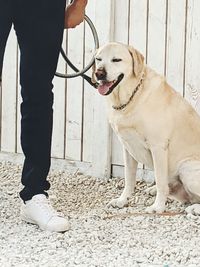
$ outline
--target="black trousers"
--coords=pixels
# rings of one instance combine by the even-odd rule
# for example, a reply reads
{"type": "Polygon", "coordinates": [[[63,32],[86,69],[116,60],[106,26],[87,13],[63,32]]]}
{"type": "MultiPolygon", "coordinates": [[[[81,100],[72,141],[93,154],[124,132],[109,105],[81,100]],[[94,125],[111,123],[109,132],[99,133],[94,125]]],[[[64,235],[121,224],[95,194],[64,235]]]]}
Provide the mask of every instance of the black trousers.
{"type": "Polygon", "coordinates": [[[52,80],[54,76],[56,69],[63,36],[64,22],[64,12],[66,4],[66,0],[0,0],[0,74],[2,73],[2,69],[4,52],[7,40],[12,24],[14,25],[20,50],[20,79],[22,100],[21,109],[21,143],[25,158],[22,174],[22,183],[24,187],[19,196],[25,201],[31,199],[33,195],[42,193],[47,194],[46,191],[50,188],[50,184],[47,180],[47,176],[50,168],[51,142],[52,133],[53,113],[52,107],[53,103],[52,80]]]}

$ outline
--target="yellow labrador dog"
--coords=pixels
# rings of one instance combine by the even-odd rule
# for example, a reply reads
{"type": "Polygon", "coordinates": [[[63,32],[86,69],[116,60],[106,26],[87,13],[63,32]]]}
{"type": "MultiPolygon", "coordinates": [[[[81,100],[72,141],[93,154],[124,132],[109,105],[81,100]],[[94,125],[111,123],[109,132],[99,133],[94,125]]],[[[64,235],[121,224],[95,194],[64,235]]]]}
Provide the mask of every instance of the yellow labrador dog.
{"type": "Polygon", "coordinates": [[[109,121],[123,146],[124,152],[125,174],[125,187],[123,192],[119,198],[113,199],[110,203],[111,206],[121,208],[127,205],[128,200],[134,191],[136,180],[136,171],[138,162],[142,163],[154,170],[155,176],[157,194],[154,204],[146,209],[149,212],[155,212],[160,213],[164,211],[167,197],[172,197],[182,202],[186,202],[194,204],[186,208],[187,213],[200,214],[200,171],[200,117],[188,102],[171,87],[164,78],[145,65],[143,55],[132,47],[118,43],[110,43],[100,48],[99,48],[95,56],[95,63],[93,77],[99,83],[98,90],[101,95],[106,96],[108,103],[108,113],[109,121]]]}

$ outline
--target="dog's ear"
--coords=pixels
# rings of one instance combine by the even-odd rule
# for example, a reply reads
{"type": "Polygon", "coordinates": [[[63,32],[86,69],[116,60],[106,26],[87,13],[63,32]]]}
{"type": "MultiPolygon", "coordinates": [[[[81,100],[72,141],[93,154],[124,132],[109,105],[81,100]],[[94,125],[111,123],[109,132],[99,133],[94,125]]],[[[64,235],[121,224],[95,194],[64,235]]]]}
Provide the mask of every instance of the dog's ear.
{"type": "Polygon", "coordinates": [[[137,77],[141,72],[144,66],[144,56],[138,51],[132,47],[130,46],[128,46],[128,49],[132,57],[133,65],[133,74],[137,77]]]}

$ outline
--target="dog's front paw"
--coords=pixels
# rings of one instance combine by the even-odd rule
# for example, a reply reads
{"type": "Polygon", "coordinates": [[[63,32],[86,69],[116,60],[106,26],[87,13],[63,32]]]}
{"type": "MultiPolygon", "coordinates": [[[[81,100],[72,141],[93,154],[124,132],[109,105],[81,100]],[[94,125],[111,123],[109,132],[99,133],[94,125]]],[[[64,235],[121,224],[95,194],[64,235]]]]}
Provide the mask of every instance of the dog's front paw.
{"type": "Polygon", "coordinates": [[[127,206],[128,202],[128,199],[126,198],[127,199],[118,198],[111,200],[107,205],[107,207],[122,208],[126,206],[127,206]]]}
{"type": "Polygon", "coordinates": [[[155,204],[154,202],[154,204],[146,208],[146,212],[151,213],[163,213],[165,210],[165,205],[159,204],[155,204]]]}

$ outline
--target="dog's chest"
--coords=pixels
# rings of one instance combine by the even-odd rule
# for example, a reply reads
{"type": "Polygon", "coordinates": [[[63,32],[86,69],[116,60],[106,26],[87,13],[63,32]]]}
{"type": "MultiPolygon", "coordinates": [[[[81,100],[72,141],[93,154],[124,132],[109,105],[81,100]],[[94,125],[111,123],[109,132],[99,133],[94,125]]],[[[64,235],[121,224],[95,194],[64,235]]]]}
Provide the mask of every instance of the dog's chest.
{"type": "Polygon", "coordinates": [[[150,168],[153,169],[153,162],[151,153],[149,149],[148,143],[144,136],[143,136],[138,132],[136,128],[132,127],[130,127],[130,121],[129,121],[128,125],[122,124],[119,122],[117,124],[115,120],[115,123],[111,123],[113,129],[117,135],[119,139],[123,145],[133,158],[137,161],[144,164],[145,165],[150,168]]]}

